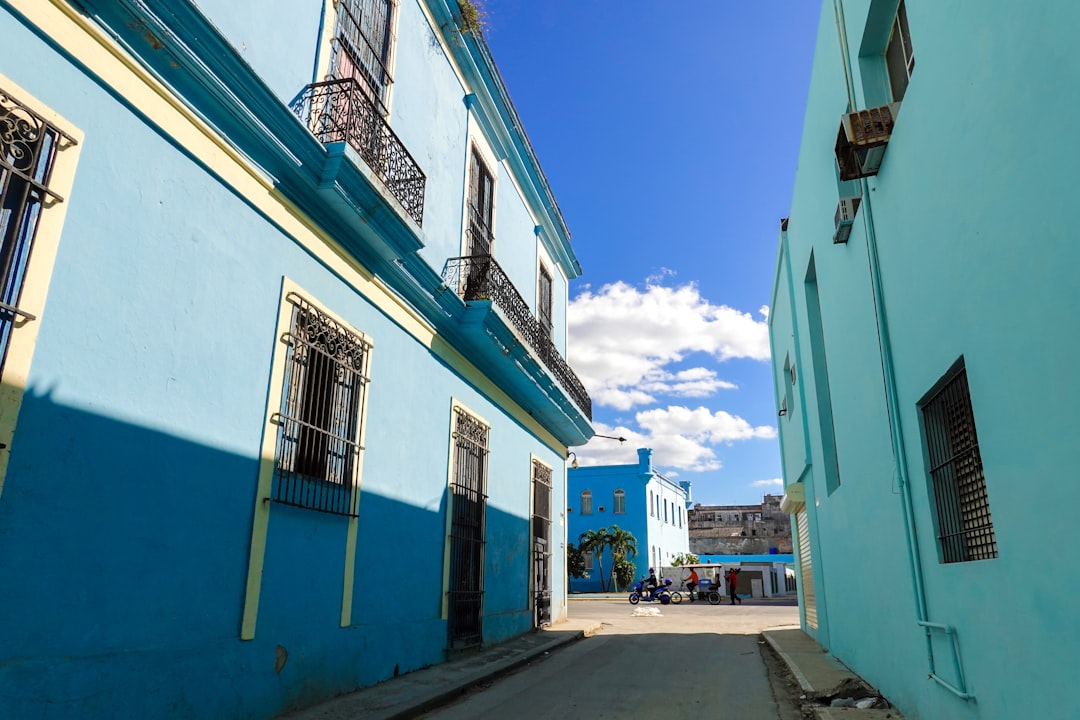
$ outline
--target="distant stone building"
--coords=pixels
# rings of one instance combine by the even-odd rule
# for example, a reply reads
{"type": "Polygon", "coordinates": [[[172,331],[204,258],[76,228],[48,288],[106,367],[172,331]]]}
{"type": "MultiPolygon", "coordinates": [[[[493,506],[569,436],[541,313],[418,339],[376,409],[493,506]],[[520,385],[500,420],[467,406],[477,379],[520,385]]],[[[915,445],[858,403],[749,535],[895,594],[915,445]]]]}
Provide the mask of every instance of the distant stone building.
{"type": "Polygon", "coordinates": [[[736,555],[777,553],[788,554],[793,552],[790,516],[779,509],[782,496],[766,494],[761,505],[706,506],[699,503],[687,511],[689,530],[690,552],[699,555],[736,555]]]}

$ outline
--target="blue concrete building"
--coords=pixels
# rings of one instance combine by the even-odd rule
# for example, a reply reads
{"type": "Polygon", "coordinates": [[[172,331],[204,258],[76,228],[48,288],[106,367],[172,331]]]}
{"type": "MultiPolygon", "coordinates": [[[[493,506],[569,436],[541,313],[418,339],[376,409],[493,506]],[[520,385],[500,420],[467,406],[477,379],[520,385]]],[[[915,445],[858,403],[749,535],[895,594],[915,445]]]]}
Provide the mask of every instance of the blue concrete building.
{"type": "Polygon", "coordinates": [[[264,718],[442,661],[462,650],[505,640],[566,617],[565,526],[565,453],[592,437],[589,397],[565,360],[567,285],[581,271],[563,219],[485,43],[451,0],[271,0],[255,5],[224,0],[3,0],[0,5],[0,232],[3,268],[0,337],[0,715],[6,718],[264,718]]]}
{"type": "MultiPolygon", "coordinates": [[[[616,526],[631,533],[636,541],[637,555],[629,559],[637,566],[636,577],[647,576],[649,567],[659,568],[670,565],[670,559],[689,552],[688,523],[686,513],[690,499],[690,482],[674,482],[662,474],[652,465],[652,449],[637,449],[638,462],[632,464],[585,466],[568,470],[568,492],[567,521],[569,542],[578,545],[580,536],[587,531],[616,526]]],[[[600,565],[609,579],[613,554],[607,549],[598,559],[587,555],[586,564],[589,578],[571,579],[571,590],[578,592],[597,592],[601,590],[600,565]]]]}
{"type": "Polygon", "coordinates": [[[1068,159],[1080,150],[1072,121],[1080,105],[1072,88],[1080,78],[1073,46],[1080,6],[1069,2],[973,4],[891,0],[825,0],[822,10],[790,217],[781,222],[770,326],[787,509],[796,516],[802,626],[836,657],[879,689],[909,718],[1077,717],[1072,658],[1080,638],[1074,604],[1080,580],[1069,570],[1080,533],[1069,511],[1079,503],[1071,411],[1080,395],[1067,370],[1080,347],[1076,316],[1080,295],[1074,272],[1080,258],[1067,211],[1075,196],[1068,159]]]}

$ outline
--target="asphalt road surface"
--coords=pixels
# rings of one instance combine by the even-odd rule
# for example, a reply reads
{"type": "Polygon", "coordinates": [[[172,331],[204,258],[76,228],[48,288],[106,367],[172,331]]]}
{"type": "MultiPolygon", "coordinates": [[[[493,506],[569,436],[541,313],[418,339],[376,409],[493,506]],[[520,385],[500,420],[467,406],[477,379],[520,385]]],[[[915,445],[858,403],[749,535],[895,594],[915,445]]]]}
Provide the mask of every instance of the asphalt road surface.
{"type": "Polygon", "coordinates": [[[485,687],[477,688],[456,702],[421,717],[442,720],[500,718],[527,720],[621,719],[626,718],[677,720],[683,718],[707,719],[774,720],[795,717],[786,691],[769,673],[759,633],[766,628],[798,626],[798,609],[795,605],[754,604],[711,606],[706,603],[683,603],[678,606],[640,605],[660,611],[659,616],[634,616],[635,608],[625,601],[571,600],[569,610],[571,617],[603,621],[602,632],[565,647],[485,687]]]}

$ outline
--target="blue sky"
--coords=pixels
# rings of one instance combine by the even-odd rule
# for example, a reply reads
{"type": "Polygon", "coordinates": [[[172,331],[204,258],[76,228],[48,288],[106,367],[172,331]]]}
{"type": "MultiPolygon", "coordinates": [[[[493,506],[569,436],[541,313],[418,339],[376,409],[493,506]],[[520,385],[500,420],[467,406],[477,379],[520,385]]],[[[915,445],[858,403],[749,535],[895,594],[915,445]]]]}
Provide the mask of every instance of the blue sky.
{"type": "Polygon", "coordinates": [[[484,0],[485,36],[566,219],[584,275],[571,283],[568,360],[591,392],[596,432],[628,437],[627,444],[597,438],[576,452],[581,464],[635,463],[637,447],[653,447],[655,465],[668,475],[693,482],[693,501],[709,504],[755,503],[766,492],[780,492],[780,461],[765,319],[770,301],[780,219],[789,209],[820,7],[818,0],[644,2],[640,0],[484,0]]]}

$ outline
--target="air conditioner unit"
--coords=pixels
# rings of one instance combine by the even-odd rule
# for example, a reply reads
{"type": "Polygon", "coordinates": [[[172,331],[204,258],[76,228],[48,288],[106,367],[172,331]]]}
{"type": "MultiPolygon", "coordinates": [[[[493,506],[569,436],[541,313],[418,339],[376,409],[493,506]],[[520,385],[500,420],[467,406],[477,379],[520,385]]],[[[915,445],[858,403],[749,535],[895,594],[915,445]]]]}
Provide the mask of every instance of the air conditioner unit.
{"type": "Polygon", "coordinates": [[[833,238],[834,244],[846,243],[850,235],[855,216],[861,202],[861,198],[857,197],[847,197],[839,200],[834,217],[835,232],[833,238]]]}
{"type": "Polygon", "coordinates": [[[842,115],[835,152],[842,182],[874,175],[878,172],[898,114],[900,103],[891,104],[849,113],[842,115]]]}

